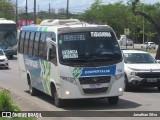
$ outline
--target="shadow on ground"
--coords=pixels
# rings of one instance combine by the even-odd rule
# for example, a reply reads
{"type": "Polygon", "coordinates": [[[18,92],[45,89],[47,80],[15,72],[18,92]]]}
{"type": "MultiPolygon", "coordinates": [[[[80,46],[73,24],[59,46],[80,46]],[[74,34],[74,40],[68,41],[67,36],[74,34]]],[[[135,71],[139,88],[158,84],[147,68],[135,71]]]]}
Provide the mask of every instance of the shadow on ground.
{"type": "MultiPolygon", "coordinates": [[[[121,109],[128,110],[126,109],[136,108],[141,106],[142,105],[135,102],[126,100],[121,98],[119,99],[119,103],[116,105],[111,105],[108,103],[108,99],[106,98],[103,99],[83,99],[69,100],[65,100],[63,105],[63,109],[68,110],[112,110],[110,109],[114,110],[121,109]]],[[[40,92],[36,97],[37,97],[45,101],[50,103],[50,104],[54,105],[53,102],[53,98],[45,94],[40,92]]],[[[29,94],[29,91],[25,91],[25,92],[29,94]]]]}

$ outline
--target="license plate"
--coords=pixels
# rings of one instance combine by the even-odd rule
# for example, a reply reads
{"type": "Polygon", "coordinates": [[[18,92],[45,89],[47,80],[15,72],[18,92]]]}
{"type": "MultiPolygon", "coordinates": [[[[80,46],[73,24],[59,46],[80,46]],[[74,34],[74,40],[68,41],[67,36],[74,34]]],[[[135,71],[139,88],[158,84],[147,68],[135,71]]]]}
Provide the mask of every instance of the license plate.
{"type": "Polygon", "coordinates": [[[147,79],[147,82],[157,82],[157,79],[151,78],[153,79],[147,79]]]}
{"type": "Polygon", "coordinates": [[[92,84],[88,86],[91,88],[89,89],[93,89],[102,88],[102,85],[100,84],[92,84]]]}

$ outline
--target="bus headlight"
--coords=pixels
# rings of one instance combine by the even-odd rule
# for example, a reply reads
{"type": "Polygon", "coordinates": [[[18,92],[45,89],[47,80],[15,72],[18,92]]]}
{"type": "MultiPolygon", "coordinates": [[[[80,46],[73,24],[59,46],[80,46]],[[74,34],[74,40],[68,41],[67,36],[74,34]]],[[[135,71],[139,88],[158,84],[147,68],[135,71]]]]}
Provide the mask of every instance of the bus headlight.
{"type": "Polygon", "coordinates": [[[76,84],[76,82],[75,78],[67,77],[60,76],[61,79],[67,81],[71,83],[76,84]]]}
{"type": "Polygon", "coordinates": [[[119,73],[121,74],[118,74],[114,76],[113,75],[113,80],[114,82],[123,77],[124,77],[124,73],[119,73]]]}

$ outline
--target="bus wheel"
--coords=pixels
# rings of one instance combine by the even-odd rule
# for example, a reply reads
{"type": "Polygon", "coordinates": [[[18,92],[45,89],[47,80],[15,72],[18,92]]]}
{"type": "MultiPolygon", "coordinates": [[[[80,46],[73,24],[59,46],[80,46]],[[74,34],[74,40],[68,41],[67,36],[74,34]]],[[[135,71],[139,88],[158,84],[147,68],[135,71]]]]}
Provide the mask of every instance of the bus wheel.
{"type": "Polygon", "coordinates": [[[127,76],[125,74],[124,86],[124,91],[129,91],[129,86],[128,83],[129,85],[128,81],[127,76]]]}
{"type": "Polygon", "coordinates": [[[62,99],[59,98],[57,92],[55,90],[54,94],[53,98],[54,96],[54,105],[59,108],[63,106],[62,103],[63,105],[62,99]]]}
{"type": "Polygon", "coordinates": [[[29,92],[31,96],[33,96],[37,95],[38,92],[37,89],[33,88],[32,85],[31,80],[29,83],[29,92]]]}
{"type": "Polygon", "coordinates": [[[119,97],[117,96],[113,97],[109,97],[108,100],[109,104],[112,105],[116,105],[118,103],[119,99],[119,97]]]}

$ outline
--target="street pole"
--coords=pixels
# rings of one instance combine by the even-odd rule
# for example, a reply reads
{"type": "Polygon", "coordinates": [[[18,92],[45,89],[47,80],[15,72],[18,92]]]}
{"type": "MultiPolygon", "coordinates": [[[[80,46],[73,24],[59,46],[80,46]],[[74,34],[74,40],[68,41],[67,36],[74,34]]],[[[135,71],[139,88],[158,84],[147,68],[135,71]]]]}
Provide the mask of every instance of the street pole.
{"type": "Polygon", "coordinates": [[[49,4],[49,20],[50,18],[50,2],[49,4]]]}
{"type": "Polygon", "coordinates": [[[144,43],[144,16],[143,18],[143,45],[144,43]]]}
{"type": "Polygon", "coordinates": [[[28,23],[27,25],[28,15],[28,5],[27,0],[26,1],[26,22],[25,24],[27,27],[28,23]]]}
{"type": "Polygon", "coordinates": [[[37,19],[36,14],[36,0],[34,0],[34,24],[36,24],[36,17],[37,19]]]}
{"type": "Polygon", "coordinates": [[[67,5],[66,14],[66,18],[69,19],[69,0],[67,0],[67,5]]]}
{"type": "Polygon", "coordinates": [[[18,20],[17,22],[18,16],[18,0],[16,0],[16,16],[15,20],[16,18],[15,23],[16,21],[16,25],[18,28],[18,20]]]}
{"type": "MultiPolygon", "coordinates": [[[[143,46],[144,46],[144,15],[143,17],[143,46]]],[[[144,3],[143,5],[143,13],[144,11],[144,3]]],[[[146,52],[147,50],[147,45],[146,47],[146,52]]],[[[144,47],[143,47],[143,48],[144,48],[144,47]]]]}

